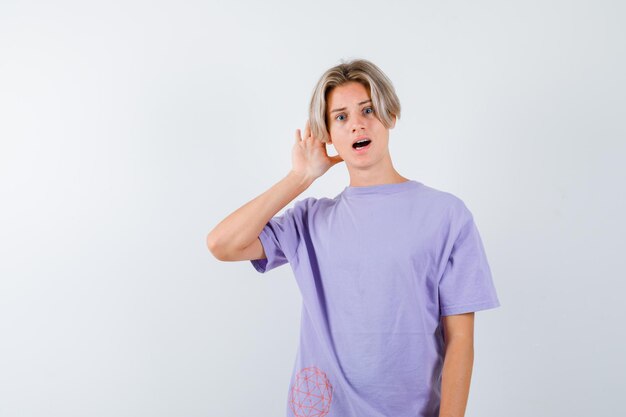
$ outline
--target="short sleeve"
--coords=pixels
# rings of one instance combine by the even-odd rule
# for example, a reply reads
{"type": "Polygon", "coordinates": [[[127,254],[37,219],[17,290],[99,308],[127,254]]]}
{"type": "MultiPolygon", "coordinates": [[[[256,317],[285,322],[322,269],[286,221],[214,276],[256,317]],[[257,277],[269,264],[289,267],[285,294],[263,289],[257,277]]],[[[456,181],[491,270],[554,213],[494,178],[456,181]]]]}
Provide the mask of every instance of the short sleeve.
{"type": "Polygon", "coordinates": [[[259,238],[263,246],[267,258],[250,260],[253,267],[260,273],[264,273],[286,263],[291,261],[294,256],[302,235],[302,229],[305,223],[306,209],[306,199],[297,201],[294,206],[288,209],[282,214],[274,217],[269,220],[260,233],[259,238]]]}
{"type": "Polygon", "coordinates": [[[460,314],[493,308],[500,306],[484,247],[477,227],[469,210],[465,209],[464,220],[451,251],[443,274],[439,282],[439,299],[441,316],[460,314]]]}

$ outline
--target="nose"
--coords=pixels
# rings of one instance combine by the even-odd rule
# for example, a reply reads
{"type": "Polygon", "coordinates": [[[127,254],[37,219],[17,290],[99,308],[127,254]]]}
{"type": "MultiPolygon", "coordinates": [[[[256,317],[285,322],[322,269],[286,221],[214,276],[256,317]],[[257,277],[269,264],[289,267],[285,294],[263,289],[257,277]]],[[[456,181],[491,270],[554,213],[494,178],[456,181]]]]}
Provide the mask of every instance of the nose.
{"type": "Polygon", "coordinates": [[[365,129],[365,118],[361,113],[357,116],[352,118],[353,122],[352,127],[352,132],[354,133],[365,129]]]}

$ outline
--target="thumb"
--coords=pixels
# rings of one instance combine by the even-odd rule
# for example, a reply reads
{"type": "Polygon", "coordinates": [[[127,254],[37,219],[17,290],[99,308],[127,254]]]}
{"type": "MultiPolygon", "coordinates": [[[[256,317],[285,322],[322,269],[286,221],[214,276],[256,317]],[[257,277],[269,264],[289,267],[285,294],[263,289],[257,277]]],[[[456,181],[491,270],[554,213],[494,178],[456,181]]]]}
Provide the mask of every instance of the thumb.
{"type": "Polygon", "coordinates": [[[329,158],[333,166],[334,165],[338,163],[343,161],[343,159],[338,153],[337,155],[331,156],[329,158]]]}

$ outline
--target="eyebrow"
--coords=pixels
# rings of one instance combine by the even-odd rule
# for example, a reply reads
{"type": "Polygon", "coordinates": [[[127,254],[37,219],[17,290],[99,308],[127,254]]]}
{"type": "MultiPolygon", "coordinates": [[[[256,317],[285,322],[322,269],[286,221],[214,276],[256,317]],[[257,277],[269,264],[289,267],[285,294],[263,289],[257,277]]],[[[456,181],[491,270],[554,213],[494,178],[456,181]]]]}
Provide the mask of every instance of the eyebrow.
{"type": "MultiPolygon", "coordinates": [[[[335,109],[331,111],[331,114],[335,112],[346,110],[346,107],[341,108],[335,109]]],[[[370,99],[367,100],[363,101],[358,103],[359,106],[366,103],[371,102],[373,101],[370,99]]]]}

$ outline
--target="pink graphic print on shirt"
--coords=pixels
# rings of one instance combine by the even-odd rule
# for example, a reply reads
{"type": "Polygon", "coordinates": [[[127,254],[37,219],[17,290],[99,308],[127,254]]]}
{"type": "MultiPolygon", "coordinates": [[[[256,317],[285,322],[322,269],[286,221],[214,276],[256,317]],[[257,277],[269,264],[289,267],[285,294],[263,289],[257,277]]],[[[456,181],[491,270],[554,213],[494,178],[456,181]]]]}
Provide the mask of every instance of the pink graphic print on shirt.
{"type": "Polygon", "coordinates": [[[289,397],[289,404],[291,409],[296,417],[323,417],[327,415],[331,406],[333,388],[328,379],[325,373],[318,368],[314,366],[301,369],[296,375],[289,397]]]}

